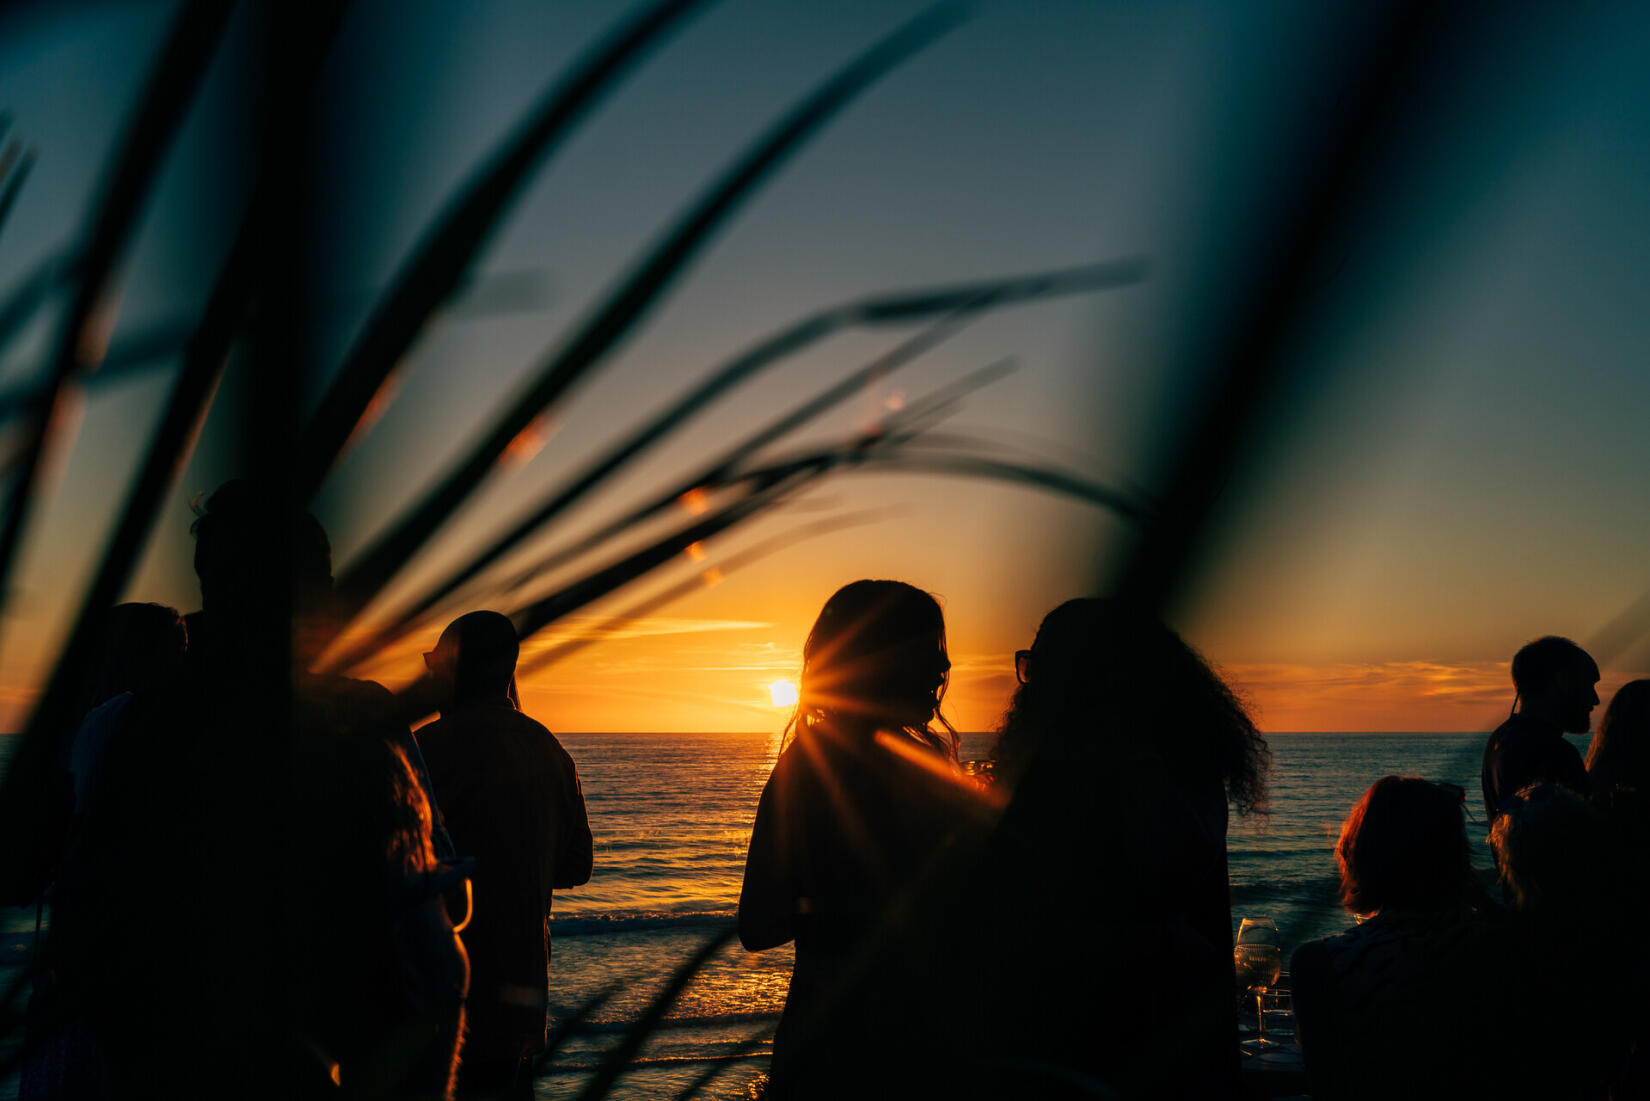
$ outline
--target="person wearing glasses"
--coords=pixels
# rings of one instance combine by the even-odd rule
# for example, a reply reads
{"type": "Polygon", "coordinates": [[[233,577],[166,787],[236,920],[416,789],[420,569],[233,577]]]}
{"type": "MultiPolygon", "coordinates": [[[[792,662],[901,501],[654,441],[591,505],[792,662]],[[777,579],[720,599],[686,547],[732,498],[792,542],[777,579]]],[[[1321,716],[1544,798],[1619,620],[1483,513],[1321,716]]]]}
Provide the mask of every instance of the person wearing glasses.
{"type": "Polygon", "coordinates": [[[471,981],[466,1010],[467,1033],[458,1077],[458,1095],[530,1099],[533,1093],[532,1059],[545,1043],[548,1018],[547,972],[550,956],[550,916],[553,890],[585,884],[592,874],[593,842],[575,763],[550,731],[518,709],[514,675],[519,646],[515,625],[498,612],[474,611],[452,621],[425,660],[441,706],[441,717],[416,733],[456,849],[474,860],[472,917],[462,936],[470,956],[471,981]]]}
{"type": "Polygon", "coordinates": [[[783,736],[784,746],[760,797],[749,845],[738,909],[738,933],[745,949],[760,952],[795,940],[795,964],[775,1039],[767,1097],[936,1096],[934,1082],[904,1076],[926,1072],[933,1061],[913,1055],[925,1041],[917,1032],[936,1018],[932,960],[940,928],[925,917],[918,895],[968,821],[968,804],[979,796],[956,767],[956,736],[938,712],[950,670],[942,612],[934,597],[902,581],[858,580],[829,598],[805,641],[798,704],[783,736]]]}
{"type": "Polygon", "coordinates": [[[1017,688],[993,751],[994,774],[1013,794],[985,856],[987,926],[1002,930],[984,970],[977,1049],[985,1052],[980,1095],[1215,1097],[1235,1096],[1238,1070],[1236,990],[1225,840],[1229,802],[1244,816],[1264,812],[1269,749],[1239,701],[1197,653],[1162,623],[1117,599],[1077,599],[1063,604],[1044,617],[1031,648],[1016,654],[1017,688]],[[1052,1017],[1024,1012],[1017,1007],[1054,1004],[1075,1007],[1052,1017]]]}

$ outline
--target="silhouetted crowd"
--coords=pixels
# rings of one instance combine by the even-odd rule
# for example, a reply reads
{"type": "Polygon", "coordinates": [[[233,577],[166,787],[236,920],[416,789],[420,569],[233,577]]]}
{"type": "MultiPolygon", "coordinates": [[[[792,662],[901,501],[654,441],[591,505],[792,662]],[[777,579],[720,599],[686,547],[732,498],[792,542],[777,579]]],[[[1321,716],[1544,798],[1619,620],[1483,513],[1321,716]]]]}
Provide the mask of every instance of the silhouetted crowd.
{"type": "Polygon", "coordinates": [[[20,1093],[24,1098],[229,1097],[532,1097],[532,1057],[546,1042],[551,891],[589,880],[593,847],[576,769],[553,735],[518,710],[514,677],[519,642],[510,620],[490,611],[460,616],[425,657],[427,673],[399,696],[372,682],[314,672],[324,644],[332,585],[329,540],[312,516],[291,517],[261,486],[233,481],[211,495],[193,528],[202,610],[184,618],[161,605],[125,604],[110,610],[101,654],[90,665],[79,723],[60,734],[55,784],[50,927],[30,1003],[20,1093]],[[413,736],[408,724],[439,710],[440,717],[413,736]]]}
{"type": "Polygon", "coordinates": [[[1650,758],[1650,680],[1635,680],[1618,690],[1584,758],[1563,735],[1588,731],[1600,673],[1592,657],[1571,641],[1549,635],[1524,646],[1513,659],[1514,712],[1489,738],[1483,754],[1482,793],[1502,903],[1495,902],[1470,864],[1462,789],[1413,777],[1384,776],[1351,808],[1336,846],[1343,906],[1361,921],[1354,930],[1300,947],[1292,962],[1294,1008],[1315,1098],[1382,1098],[1423,1090],[1454,1097],[1637,1098],[1650,1096],[1650,1017],[1644,1000],[1650,957],[1635,925],[1650,892],[1650,875],[1642,856],[1650,822],[1650,758]]]}
{"type": "MultiPolygon", "coordinates": [[[[112,608],[73,723],[60,732],[51,794],[50,927],[29,1006],[21,1097],[529,1097],[547,1035],[552,892],[590,879],[593,844],[574,762],[549,731],[521,711],[514,678],[519,642],[510,619],[484,610],[458,617],[424,656],[426,673],[403,693],[317,669],[329,628],[330,544],[313,517],[293,519],[255,485],[232,481],[211,496],[193,528],[203,608],[189,617],[151,603],[112,608]]],[[[765,1097],[1239,1097],[1244,1091],[1226,842],[1229,814],[1265,814],[1270,751],[1239,699],[1180,636],[1123,599],[1077,599],[1052,610],[1014,663],[1017,682],[985,777],[959,763],[958,736],[940,712],[950,667],[940,604],[904,582],[861,580],[827,601],[805,642],[798,702],[756,812],[738,908],[738,936],[752,952],[795,942],[795,962],[765,1097]]],[[[1584,760],[1563,734],[1588,730],[1599,669],[1573,642],[1544,637],[1513,659],[1514,711],[1485,746],[1482,789],[1502,903],[1472,869],[1462,789],[1413,777],[1379,778],[1349,812],[1336,847],[1341,902],[1360,924],[1296,950],[1290,967],[1298,1033],[1314,1097],[1650,1097],[1646,953],[1634,927],[1650,888],[1641,854],[1650,826],[1650,680],[1618,691],[1584,760]]]]}

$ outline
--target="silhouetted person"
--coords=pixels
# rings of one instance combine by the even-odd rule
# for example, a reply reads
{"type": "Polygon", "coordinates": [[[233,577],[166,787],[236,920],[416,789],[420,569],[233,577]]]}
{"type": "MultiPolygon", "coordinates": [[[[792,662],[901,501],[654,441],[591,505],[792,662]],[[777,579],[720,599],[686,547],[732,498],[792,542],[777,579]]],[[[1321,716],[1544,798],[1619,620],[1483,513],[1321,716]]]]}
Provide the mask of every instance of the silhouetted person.
{"type": "Polygon", "coordinates": [[[828,600],[805,641],[798,704],[786,731],[787,741],[760,798],[747,856],[738,912],[739,939],[754,952],[795,940],[795,961],[785,1006],[774,1041],[770,1096],[880,1096],[922,1087],[903,1076],[922,1073],[912,1062],[911,1039],[933,1009],[921,964],[899,946],[912,939],[931,940],[938,930],[910,928],[903,908],[966,817],[949,724],[933,729],[949,671],[943,616],[935,598],[901,581],[863,580],[846,585],[828,600]]]}
{"type": "Polygon", "coordinates": [[[200,580],[203,608],[187,617],[190,663],[202,678],[212,680],[236,673],[223,664],[245,665],[251,656],[256,667],[290,669],[291,688],[351,729],[372,729],[392,739],[414,770],[434,814],[433,833],[437,859],[454,857],[439,802],[432,793],[420,747],[398,715],[399,708],[389,692],[376,682],[309,671],[319,658],[333,598],[330,541],[314,515],[302,513],[283,529],[271,530],[271,502],[259,486],[236,479],[215,490],[190,530],[195,537],[194,567],[200,580]],[[291,561],[276,563],[271,557],[284,549],[291,561]]]}
{"type": "Polygon", "coordinates": [[[1590,786],[1595,795],[1604,796],[1619,789],[1631,789],[1650,794],[1650,679],[1638,679],[1622,686],[1613,697],[1588,748],[1586,766],[1590,786]]]}
{"type": "Polygon", "coordinates": [[[1549,1067],[1534,1059],[1521,1070],[1527,1079],[1545,1070],[1550,1084],[1540,1095],[1603,1099],[1622,1070],[1634,1037],[1644,1035],[1649,1022],[1642,992],[1650,976],[1637,914],[1631,910],[1631,881],[1642,854],[1624,854],[1603,813],[1589,800],[1563,785],[1543,784],[1526,787],[1506,802],[1490,834],[1505,901],[1517,915],[1524,938],[1524,956],[1509,967],[1517,983],[1518,1004],[1531,1024],[1529,1036],[1550,1033],[1552,1008],[1562,1004],[1573,1039],[1549,1067]]]}
{"type": "Polygon", "coordinates": [[[127,603],[110,608],[99,647],[83,696],[83,717],[73,737],[65,744],[65,769],[72,777],[75,805],[83,805],[89,798],[109,739],[122,724],[123,716],[136,694],[171,686],[182,673],[187,649],[187,634],[182,616],[173,608],[153,603],[127,603]]]}
{"type": "Polygon", "coordinates": [[[513,687],[519,642],[512,621],[496,612],[478,611],[457,618],[443,633],[426,661],[442,696],[441,717],[417,733],[456,846],[475,861],[472,918],[462,932],[472,968],[459,1094],[532,1098],[531,1057],[545,1046],[552,890],[586,884],[592,873],[593,844],[575,764],[549,730],[515,708],[513,687]]]}
{"type": "Polygon", "coordinates": [[[1514,713],[1489,736],[1483,756],[1482,785],[1487,816],[1491,824],[1502,812],[1504,802],[1522,788],[1535,783],[1558,783],[1585,795],[1590,789],[1580,753],[1562,737],[1566,733],[1585,733],[1590,727],[1590,712],[1599,702],[1595,687],[1600,677],[1597,665],[1585,651],[1568,639],[1548,635],[1524,646],[1513,658],[1511,674],[1515,689],[1514,713]]]}
{"type": "Polygon", "coordinates": [[[1226,848],[1228,800],[1244,815],[1264,809],[1269,750],[1242,706],[1200,656],[1167,627],[1115,600],[1079,599],[1063,604],[1045,616],[1031,648],[1016,656],[1019,686],[994,751],[1001,782],[1014,791],[984,862],[985,928],[993,947],[977,965],[986,978],[974,1057],[984,1062],[985,1095],[1085,1096],[1097,1088],[1128,1097],[1225,1097],[1237,1086],[1236,996],[1226,848]]]}
{"type": "Polygon", "coordinates": [[[314,1097],[344,1087],[384,1096],[444,1094],[451,1073],[465,989],[465,957],[441,901],[434,865],[431,810],[385,711],[389,693],[365,683],[312,677],[304,671],[303,619],[324,598],[329,577],[325,538],[313,518],[292,513],[261,487],[236,481],[214,493],[195,528],[203,608],[184,678],[169,690],[135,696],[122,729],[110,740],[95,795],[59,880],[64,920],[54,920],[49,955],[60,966],[65,1005],[85,1012],[106,1048],[115,1097],[314,1097]]]}
{"type": "Polygon", "coordinates": [[[1628,892],[1630,912],[1643,913],[1650,907],[1650,822],[1650,678],[1628,682],[1615,693],[1587,750],[1587,768],[1594,802],[1600,807],[1623,858],[1618,873],[1628,892]]]}
{"type": "Polygon", "coordinates": [[[1522,1096],[1513,1068],[1520,1049],[1503,1046],[1521,1034],[1510,1014],[1522,956],[1515,941],[1499,922],[1470,864],[1462,789],[1413,777],[1386,776],[1372,785],[1347,814],[1336,848],[1342,905],[1362,923],[1344,933],[1300,946],[1290,965],[1297,1031],[1316,1099],[1522,1096]]]}
{"type": "MultiPolygon", "coordinates": [[[[52,833],[61,840],[50,858],[54,874],[78,817],[89,809],[109,741],[124,725],[134,698],[166,689],[181,673],[186,641],[182,619],[176,610],[159,604],[127,603],[109,609],[83,684],[77,711],[81,717],[60,742],[54,777],[52,833]]],[[[26,1052],[20,1075],[19,1096],[25,1100],[104,1094],[110,1088],[102,1047],[83,1012],[62,1015],[55,974],[49,968],[35,976],[30,1003],[26,1052]]],[[[65,915],[62,900],[54,900],[54,918],[74,922],[72,897],[65,915]]]]}

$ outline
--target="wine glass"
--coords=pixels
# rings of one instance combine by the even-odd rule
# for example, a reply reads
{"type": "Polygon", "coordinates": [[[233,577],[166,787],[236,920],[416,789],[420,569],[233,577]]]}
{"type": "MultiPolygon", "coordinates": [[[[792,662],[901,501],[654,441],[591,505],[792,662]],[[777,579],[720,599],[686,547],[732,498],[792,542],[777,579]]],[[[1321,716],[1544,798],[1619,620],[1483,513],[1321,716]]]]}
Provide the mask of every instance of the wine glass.
{"type": "Polygon", "coordinates": [[[1255,996],[1257,1012],[1257,1038],[1244,1044],[1258,1050],[1279,1045],[1265,1037],[1263,996],[1281,975],[1282,960],[1277,927],[1270,917],[1244,918],[1240,925],[1234,955],[1238,984],[1244,997],[1255,996]]]}

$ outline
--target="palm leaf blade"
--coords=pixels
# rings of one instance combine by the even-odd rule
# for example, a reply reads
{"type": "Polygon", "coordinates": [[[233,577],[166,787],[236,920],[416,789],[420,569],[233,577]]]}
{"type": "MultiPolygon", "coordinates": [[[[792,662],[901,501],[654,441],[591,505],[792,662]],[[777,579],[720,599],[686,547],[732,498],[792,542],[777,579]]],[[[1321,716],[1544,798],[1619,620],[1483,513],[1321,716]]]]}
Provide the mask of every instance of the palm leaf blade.
{"type": "Polygon", "coordinates": [[[526,394],[516,401],[447,477],[340,577],[337,589],[344,618],[356,614],[409,559],[488,475],[511,443],[626,336],[706,241],[761,182],[808,138],[873,82],[949,28],[957,19],[951,8],[930,9],[876,45],[798,105],[729,170],[675,226],[565,348],[545,365],[526,394]]]}
{"type": "Polygon", "coordinates": [[[459,287],[475,255],[486,245],[496,225],[529,176],[663,34],[706,0],[662,0],[614,33],[554,85],[518,132],[461,188],[415,250],[373,312],[362,335],[351,349],[299,441],[298,492],[302,500],[312,497],[387,377],[436,309],[459,287]]]}

